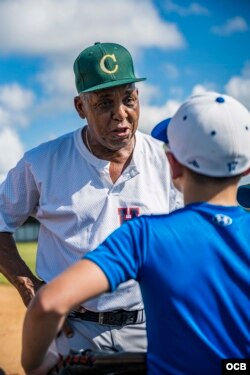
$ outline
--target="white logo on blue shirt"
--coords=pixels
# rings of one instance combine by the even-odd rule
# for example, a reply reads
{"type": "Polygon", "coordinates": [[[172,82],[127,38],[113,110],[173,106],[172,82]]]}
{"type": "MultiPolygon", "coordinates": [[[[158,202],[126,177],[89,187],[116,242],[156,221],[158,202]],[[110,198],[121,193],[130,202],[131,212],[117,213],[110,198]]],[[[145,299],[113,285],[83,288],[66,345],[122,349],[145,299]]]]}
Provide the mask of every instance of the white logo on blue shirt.
{"type": "Polygon", "coordinates": [[[213,217],[213,221],[217,224],[221,226],[226,226],[231,225],[233,221],[231,217],[221,214],[217,214],[213,217]]]}

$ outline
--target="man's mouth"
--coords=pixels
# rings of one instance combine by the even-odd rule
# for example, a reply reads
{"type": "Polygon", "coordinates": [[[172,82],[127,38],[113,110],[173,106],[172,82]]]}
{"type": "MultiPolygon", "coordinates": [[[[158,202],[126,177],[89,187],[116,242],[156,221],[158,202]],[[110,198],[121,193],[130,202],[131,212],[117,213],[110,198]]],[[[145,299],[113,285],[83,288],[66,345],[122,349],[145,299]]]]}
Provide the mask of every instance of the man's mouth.
{"type": "Polygon", "coordinates": [[[120,138],[125,137],[127,137],[130,133],[130,129],[126,127],[127,128],[123,127],[125,128],[118,128],[113,130],[112,132],[115,136],[120,138]]]}

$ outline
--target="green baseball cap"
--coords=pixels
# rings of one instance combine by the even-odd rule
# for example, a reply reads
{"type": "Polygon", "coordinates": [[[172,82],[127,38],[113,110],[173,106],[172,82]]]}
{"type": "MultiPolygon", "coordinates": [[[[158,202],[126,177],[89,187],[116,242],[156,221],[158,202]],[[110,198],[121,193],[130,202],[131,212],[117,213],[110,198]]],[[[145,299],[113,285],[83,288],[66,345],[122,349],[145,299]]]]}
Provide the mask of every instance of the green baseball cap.
{"type": "Polygon", "coordinates": [[[136,78],[134,72],[133,60],[128,50],[119,44],[111,43],[103,43],[97,42],[93,45],[83,50],[76,59],[74,63],[75,82],[78,93],[95,91],[107,88],[128,84],[145,80],[147,78],[136,78]]]}

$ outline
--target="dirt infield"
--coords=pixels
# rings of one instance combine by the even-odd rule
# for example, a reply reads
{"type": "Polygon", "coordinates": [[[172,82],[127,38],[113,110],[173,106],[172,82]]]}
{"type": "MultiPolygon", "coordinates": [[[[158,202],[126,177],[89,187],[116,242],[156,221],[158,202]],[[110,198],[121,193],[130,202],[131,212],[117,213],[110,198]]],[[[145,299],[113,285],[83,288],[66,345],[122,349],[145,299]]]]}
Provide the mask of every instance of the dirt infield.
{"type": "Polygon", "coordinates": [[[0,367],[5,371],[6,375],[24,375],[23,371],[20,364],[21,342],[21,332],[23,319],[25,311],[25,308],[17,292],[14,287],[7,285],[0,285],[0,355],[0,367]]]}

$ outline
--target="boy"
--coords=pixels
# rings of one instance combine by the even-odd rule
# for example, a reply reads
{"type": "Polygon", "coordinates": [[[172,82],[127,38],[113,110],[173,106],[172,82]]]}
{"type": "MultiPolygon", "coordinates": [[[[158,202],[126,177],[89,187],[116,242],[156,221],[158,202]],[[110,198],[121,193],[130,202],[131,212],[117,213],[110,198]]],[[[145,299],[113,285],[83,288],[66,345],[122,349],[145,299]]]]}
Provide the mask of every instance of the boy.
{"type": "Polygon", "coordinates": [[[57,361],[57,353],[47,349],[61,327],[68,311],[81,301],[107,291],[113,291],[120,283],[135,278],[140,284],[146,310],[148,343],[147,366],[149,374],[217,375],[221,373],[221,359],[226,358],[250,358],[249,277],[250,265],[249,234],[250,216],[237,204],[236,195],[238,180],[250,171],[250,113],[238,101],[228,96],[210,92],[192,98],[183,104],[168,124],[168,134],[166,139],[166,128],[158,132],[158,138],[164,141],[168,138],[170,150],[166,153],[171,166],[173,179],[177,181],[184,195],[185,207],[168,215],[143,216],[123,225],[111,235],[94,251],[42,289],[31,303],[24,322],[22,362],[27,374],[41,375],[57,361]]]}

